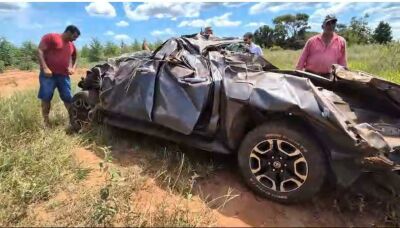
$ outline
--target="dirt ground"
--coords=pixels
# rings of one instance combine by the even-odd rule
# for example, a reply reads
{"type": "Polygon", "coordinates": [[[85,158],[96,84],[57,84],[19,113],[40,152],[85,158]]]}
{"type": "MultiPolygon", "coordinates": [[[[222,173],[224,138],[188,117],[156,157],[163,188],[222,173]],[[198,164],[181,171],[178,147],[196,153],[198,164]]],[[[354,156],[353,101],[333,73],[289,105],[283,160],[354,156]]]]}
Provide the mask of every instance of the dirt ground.
{"type": "MultiPolygon", "coordinates": [[[[12,70],[8,70],[0,75],[0,97],[8,96],[17,91],[20,91],[28,89],[39,89],[39,83],[38,79],[39,71],[26,71],[12,70]]],[[[71,77],[73,82],[77,82],[80,78],[80,76],[84,76],[85,69],[78,69],[76,73],[71,77]]]]}
{"type": "MultiPolygon", "coordinates": [[[[204,200],[204,196],[217,197],[225,194],[230,190],[236,197],[229,201],[224,207],[218,208],[211,208],[216,218],[218,226],[235,226],[239,227],[250,226],[293,226],[297,227],[310,226],[369,226],[373,225],[374,218],[367,214],[363,213],[347,213],[340,212],[335,206],[333,194],[327,194],[309,203],[297,205],[284,205],[275,203],[258,197],[245,187],[239,176],[233,168],[219,171],[209,179],[200,181],[197,188],[197,196],[193,199],[196,203],[205,205],[204,200]]],[[[0,75],[0,96],[9,96],[14,92],[29,89],[38,89],[38,72],[24,72],[12,70],[0,75]]],[[[75,158],[89,168],[96,170],[101,159],[92,152],[83,148],[74,152],[75,158]]],[[[143,191],[140,196],[144,203],[155,195],[162,196],[168,196],[170,193],[159,187],[155,183],[149,182],[150,189],[154,194],[149,194],[143,191]]],[[[100,186],[104,179],[101,173],[93,170],[82,184],[87,187],[100,186]]],[[[46,211],[39,205],[36,210],[39,219],[45,219],[51,221],[52,214],[46,211]]],[[[123,157],[124,163],[119,165],[129,166],[134,164],[136,160],[133,154],[128,153],[124,153],[123,157]]],[[[59,200],[69,200],[74,198],[64,192],[60,192],[55,198],[59,200]]],[[[80,69],[72,78],[75,83],[84,75],[85,69],[80,69]]]]}

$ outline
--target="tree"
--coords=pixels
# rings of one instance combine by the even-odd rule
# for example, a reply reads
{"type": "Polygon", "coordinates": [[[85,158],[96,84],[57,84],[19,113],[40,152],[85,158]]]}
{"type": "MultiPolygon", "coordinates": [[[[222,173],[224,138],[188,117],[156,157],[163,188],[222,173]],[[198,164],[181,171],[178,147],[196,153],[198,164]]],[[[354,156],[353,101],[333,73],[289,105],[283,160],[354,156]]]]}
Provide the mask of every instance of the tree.
{"type": "Polygon", "coordinates": [[[2,61],[4,65],[4,67],[8,67],[13,65],[17,63],[18,60],[17,59],[18,50],[11,42],[7,41],[8,40],[4,38],[0,38],[0,61],[2,61]]]}
{"type": "Polygon", "coordinates": [[[277,17],[273,19],[273,23],[277,26],[278,25],[283,25],[287,33],[287,35],[286,39],[292,38],[293,39],[303,39],[304,37],[305,31],[311,27],[308,24],[309,15],[301,13],[299,13],[295,15],[288,14],[280,16],[277,17]]]}
{"type": "Polygon", "coordinates": [[[6,68],[4,62],[5,61],[0,60],[0,73],[3,73],[4,72],[6,68]]]}
{"type": "Polygon", "coordinates": [[[20,48],[19,48],[17,56],[18,60],[18,63],[14,65],[16,65],[18,69],[23,70],[33,70],[35,67],[35,63],[38,63],[38,56],[37,52],[38,46],[32,42],[31,41],[27,41],[23,43],[22,44],[20,48]]]}
{"type": "Polygon", "coordinates": [[[104,50],[104,55],[107,57],[114,57],[120,54],[120,49],[118,45],[114,44],[114,43],[109,41],[109,42],[106,43],[104,50]]]}
{"type": "Polygon", "coordinates": [[[304,35],[304,40],[306,40],[306,41],[310,38],[321,33],[317,32],[309,31],[306,31],[304,35]]]}
{"type": "Polygon", "coordinates": [[[85,44],[82,48],[80,52],[80,57],[84,58],[88,58],[90,50],[87,44],[85,44]]]}
{"type": "Polygon", "coordinates": [[[287,46],[286,42],[288,34],[287,36],[287,32],[288,33],[284,25],[280,24],[276,25],[275,24],[274,33],[274,37],[273,39],[275,44],[281,47],[283,47],[287,46]]]}
{"type": "Polygon", "coordinates": [[[273,46],[274,42],[274,30],[267,25],[263,25],[254,32],[254,42],[261,46],[265,48],[268,47],[268,48],[273,46]]]}
{"type": "Polygon", "coordinates": [[[392,33],[391,26],[387,23],[383,21],[380,21],[380,22],[374,31],[373,36],[372,36],[374,41],[381,44],[383,43],[385,44],[392,41],[392,33]]]}
{"type": "Polygon", "coordinates": [[[104,59],[104,54],[103,49],[104,49],[101,43],[98,39],[94,38],[93,37],[89,45],[89,49],[88,58],[90,62],[97,62],[103,59],[104,59]]]}
{"type": "Polygon", "coordinates": [[[132,43],[130,48],[132,52],[138,51],[142,50],[141,45],[137,39],[134,39],[134,42],[132,43]]]}
{"type": "Polygon", "coordinates": [[[347,27],[345,24],[340,24],[340,23],[336,25],[336,32],[341,35],[345,33],[348,28],[347,27]]]}
{"type": "Polygon", "coordinates": [[[303,47],[306,41],[306,32],[310,27],[308,24],[309,15],[303,13],[299,13],[295,15],[290,14],[286,14],[281,16],[279,16],[273,19],[274,26],[274,38],[275,44],[284,47],[297,49],[303,47]]]}
{"type": "Polygon", "coordinates": [[[352,17],[350,23],[347,27],[343,25],[340,26],[340,30],[337,32],[341,35],[346,39],[349,44],[366,44],[371,42],[372,38],[371,30],[368,26],[367,18],[369,17],[367,13],[364,17],[356,18],[357,17],[352,17]]]}
{"type": "Polygon", "coordinates": [[[24,42],[19,50],[19,59],[33,62],[38,63],[38,56],[37,52],[38,46],[34,43],[30,41],[25,41],[27,42],[24,42]]]}
{"type": "Polygon", "coordinates": [[[130,49],[128,45],[122,40],[121,39],[120,48],[121,53],[129,53],[130,51],[130,49]]]}

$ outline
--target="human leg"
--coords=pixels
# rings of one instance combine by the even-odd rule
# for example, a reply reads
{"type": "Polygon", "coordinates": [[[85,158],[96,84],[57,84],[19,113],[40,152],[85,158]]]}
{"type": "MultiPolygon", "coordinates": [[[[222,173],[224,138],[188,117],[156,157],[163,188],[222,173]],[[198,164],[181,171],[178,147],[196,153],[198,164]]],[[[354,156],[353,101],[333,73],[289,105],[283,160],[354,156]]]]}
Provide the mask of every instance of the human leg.
{"type": "Polygon", "coordinates": [[[44,124],[46,127],[50,127],[49,115],[51,107],[51,102],[54,92],[56,85],[55,81],[53,77],[47,77],[41,72],[39,76],[39,80],[40,86],[38,96],[39,99],[41,99],[41,108],[44,124]]]}

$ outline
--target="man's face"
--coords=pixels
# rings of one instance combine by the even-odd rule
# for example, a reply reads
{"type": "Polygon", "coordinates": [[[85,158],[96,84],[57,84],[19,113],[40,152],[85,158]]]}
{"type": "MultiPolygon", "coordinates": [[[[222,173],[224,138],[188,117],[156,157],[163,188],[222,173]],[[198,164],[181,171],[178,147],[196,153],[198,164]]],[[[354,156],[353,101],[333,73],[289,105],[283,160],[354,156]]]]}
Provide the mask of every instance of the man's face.
{"type": "Polygon", "coordinates": [[[74,41],[79,37],[78,33],[75,32],[75,33],[68,32],[68,35],[69,41],[73,42],[74,41]]]}
{"type": "Polygon", "coordinates": [[[250,44],[251,42],[251,38],[250,38],[246,36],[244,36],[243,39],[246,44],[250,44]]]}
{"type": "Polygon", "coordinates": [[[323,26],[324,32],[330,32],[330,33],[335,31],[336,23],[337,22],[333,20],[331,21],[326,22],[323,26]]]}
{"type": "Polygon", "coordinates": [[[213,30],[211,29],[206,29],[205,31],[205,35],[212,35],[213,34],[213,30]]]}

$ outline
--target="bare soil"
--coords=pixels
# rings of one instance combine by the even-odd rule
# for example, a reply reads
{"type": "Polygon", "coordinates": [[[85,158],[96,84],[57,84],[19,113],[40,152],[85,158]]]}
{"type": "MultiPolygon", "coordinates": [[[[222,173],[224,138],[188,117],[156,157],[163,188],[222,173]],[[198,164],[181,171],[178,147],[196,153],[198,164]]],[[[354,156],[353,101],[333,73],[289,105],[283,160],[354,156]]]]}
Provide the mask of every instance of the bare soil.
{"type": "MultiPolygon", "coordinates": [[[[39,70],[33,71],[8,70],[0,75],[0,97],[8,96],[17,91],[20,91],[28,89],[37,89],[38,91],[39,85],[39,70]]],[[[80,78],[80,76],[84,76],[85,69],[78,69],[76,73],[71,76],[73,83],[78,81],[80,78]]]]}
{"type": "MultiPolygon", "coordinates": [[[[242,227],[247,226],[293,226],[297,227],[310,226],[336,226],[373,226],[374,217],[367,213],[342,212],[335,207],[335,198],[332,194],[328,194],[308,203],[297,205],[282,205],[258,197],[244,185],[234,167],[229,167],[217,171],[214,175],[197,183],[190,209],[197,212],[202,210],[206,207],[211,210],[216,219],[216,226],[242,227]],[[228,191],[232,197],[225,205],[206,203],[214,199],[227,194],[228,191]]],[[[98,189],[105,183],[105,174],[99,170],[99,164],[103,160],[88,149],[80,148],[73,152],[74,158],[85,167],[91,170],[87,177],[80,183],[81,189],[98,189]]],[[[0,96],[8,96],[17,91],[38,88],[38,72],[25,72],[13,70],[0,75],[0,96]]],[[[146,187],[135,194],[135,200],[143,203],[144,207],[151,207],[152,204],[157,205],[157,201],[163,201],[166,197],[171,204],[176,204],[180,202],[180,197],[159,186],[154,177],[146,181],[146,187]]],[[[57,208],[50,210],[47,203],[33,205],[31,213],[35,214],[36,221],[32,221],[32,225],[37,224],[53,224],[57,218],[57,208]]],[[[124,152],[117,155],[117,165],[127,167],[140,163],[142,158],[138,157],[137,153],[132,153],[126,148],[124,152]]],[[[74,201],[78,193],[72,189],[67,189],[61,192],[48,201],[52,202],[67,203],[74,201]]],[[[72,78],[76,83],[85,70],[81,68],[72,78]]],[[[116,225],[125,225],[121,223],[116,225]]]]}

